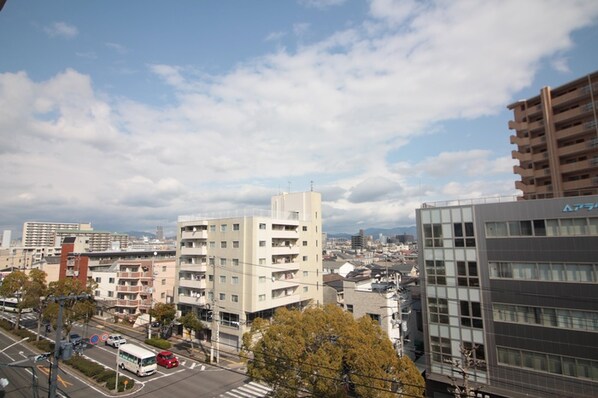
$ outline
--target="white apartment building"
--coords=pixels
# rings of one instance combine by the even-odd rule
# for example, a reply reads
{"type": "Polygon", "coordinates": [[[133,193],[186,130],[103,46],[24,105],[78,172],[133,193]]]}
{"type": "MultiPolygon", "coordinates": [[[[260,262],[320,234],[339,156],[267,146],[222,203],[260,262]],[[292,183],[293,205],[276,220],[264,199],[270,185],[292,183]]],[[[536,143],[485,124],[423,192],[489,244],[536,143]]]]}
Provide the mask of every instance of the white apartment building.
{"type": "Polygon", "coordinates": [[[81,224],[79,223],[66,223],[44,222],[37,222],[32,221],[23,223],[22,244],[25,247],[59,247],[61,242],[56,242],[56,231],[61,230],[92,231],[93,229],[90,223],[81,224]]]}
{"type": "Polygon", "coordinates": [[[322,273],[322,249],[321,194],[314,192],[284,193],[271,197],[271,211],[250,211],[213,217],[205,216],[179,216],[177,232],[177,282],[175,299],[182,314],[193,310],[209,329],[218,335],[220,344],[229,348],[238,349],[241,343],[241,337],[255,318],[270,318],[278,307],[301,307],[323,303],[322,273]]]}

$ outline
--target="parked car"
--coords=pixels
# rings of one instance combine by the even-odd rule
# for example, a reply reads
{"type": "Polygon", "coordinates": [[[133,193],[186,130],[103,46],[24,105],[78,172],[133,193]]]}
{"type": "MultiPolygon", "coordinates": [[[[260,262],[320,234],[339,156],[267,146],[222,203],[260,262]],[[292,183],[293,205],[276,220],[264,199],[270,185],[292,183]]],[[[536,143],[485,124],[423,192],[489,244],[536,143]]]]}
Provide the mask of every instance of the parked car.
{"type": "Polygon", "coordinates": [[[168,368],[178,367],[179,363],[178,359],[172,352],[168,351],[162,351],[157,354],[156,361],[158,365],[168,368]]]}
{"type": "Polygon", "coordinates": [[[126,344],[126,339],[121,336],[122,335],[116,334],[113,334],[109,335],[104,345],[108,345],[114,347],[118,347],[123,344],[126,344]]]}
{"type": "Polygon", "coordinates": [[[78,334],[77,333],[73,333],[69,335],[69,341],[74,344],[72,345],[76,347],[82,344],[82,337],[78,334]]]}

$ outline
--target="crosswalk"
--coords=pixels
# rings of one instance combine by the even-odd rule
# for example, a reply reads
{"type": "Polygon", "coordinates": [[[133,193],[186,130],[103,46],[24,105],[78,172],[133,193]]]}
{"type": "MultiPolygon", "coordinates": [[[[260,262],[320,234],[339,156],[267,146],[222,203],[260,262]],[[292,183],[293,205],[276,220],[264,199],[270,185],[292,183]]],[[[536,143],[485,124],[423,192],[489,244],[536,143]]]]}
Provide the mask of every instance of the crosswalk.
{"type": "Polygon", "coordinates": [[[219,398],[259,398],[268,397],[272,389],[268,387],[258,383],[254,382],[250,382],[234,389],[226,392],[220,395],[219,394],[219,398]]]}

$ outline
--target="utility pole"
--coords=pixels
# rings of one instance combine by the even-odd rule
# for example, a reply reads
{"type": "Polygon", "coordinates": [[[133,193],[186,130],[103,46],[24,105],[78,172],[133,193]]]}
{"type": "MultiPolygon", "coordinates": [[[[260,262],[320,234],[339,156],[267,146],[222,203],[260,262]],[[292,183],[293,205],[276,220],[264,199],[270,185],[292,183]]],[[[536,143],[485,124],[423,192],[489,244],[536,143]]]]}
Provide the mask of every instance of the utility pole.
{"type": "Polygon", "coordinates": [[[154,269],[155,259],[157,255],[157,251],[154,251],[152,259],[151,268],[150,273],[151,271],[151,281],[152,285],[149,289],[150,293],[150,299],[149,308],[148,315],[149,313],[148,334],[148,339],[152,339],[151,322],[151,314],[153,307],[153,301],[154,279],[154,269]]]}
{"type": "Polygon", "coordinates": [[[62,322],[64,305],[67,300],[85,300],[92,297],[88,294],[79,295],[59,296],[57,297],[49,296],[48,300],[59,303],[59,309],[57,319],[56,335],[55,340],[54,359],[52,362],[50,372],[50,383],[48,393],[48,398],[56,398],[56,397],[58,366],[58,362],[61,355],[61,345],[60,343],[62,339],[62,322]]]}
{"type": "MultiPolygon", "coordinates": [[[[399,338],[397,341],[397,346],[398,344],[397,351],[399,357],[402,357],[404,353],[403,335],[404,335],[402,320],[401,298],[400,293],[400,289],[401,275],[397,272],[395,272],[395,295],[397,300],[398,318],[399,334],[399,338]]],[[[388,270],[387,273],[388,276],[388,270]]]]}
{"type": "Polygon", "coordinates": [[[215,363],[213,362],[219,363],[219,328],[220,322],[219,307],[217,303],[216,294],[216,268],[215,259],[216,258],[212,257],[213,279],[212,302],[212,308],[211,337],[210,360],[211,363],[215,363]],[[216,345],[216,352],[214,355],[214,345],[216,345]]]}

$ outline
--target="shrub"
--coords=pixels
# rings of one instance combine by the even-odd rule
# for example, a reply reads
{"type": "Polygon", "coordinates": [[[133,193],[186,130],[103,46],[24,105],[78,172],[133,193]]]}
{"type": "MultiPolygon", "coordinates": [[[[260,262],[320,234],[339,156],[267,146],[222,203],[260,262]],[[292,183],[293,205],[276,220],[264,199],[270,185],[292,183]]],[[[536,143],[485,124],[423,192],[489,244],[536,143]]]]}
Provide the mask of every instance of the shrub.
{"type": "MultiPolygon", "coordinates": [[[[125,385],[127,390],[133,388],[135,384],[135,380],[121,375],[119,376],[118,391],[120,392],[125,391],[125,385]]],[[[106,383],[106,388],[111,391],[114,390],[115,386],[116,379],[116,375],[114,373],[114,376],[108,379],[106,383]]]]}
{"type": "Polygon", "coordinates": [[[94,376],[94,378],[98,383],[102,383],[106,382],[111,378],[115,378],[115,374],[116,372],[114,370],[106,369],[105,370],[94,376]]]}
{"type": "Polygon", "coordinates": [[[170,349],[172,345],[169,341],[163,339],[157,338],[154,338],[150,339],[146,339],[145,342],[146,344],[162,349],[170,349]]]}
{"type": "Polygon", "coordinates": [[[44,352],[54,352],[54,343],[48,340],[42,339],[38,340],[40,341],[35,341],[30,343],[39,349],[44,352]]]}
{"type": "Polygon", "coordinates": [[[68,360],[64,362],[71,366],[87,376],[93,378],[98,374],[102,373],[105,369],[103,366],[88,360],[81,356],[73,356],[68,360]]]}
{"type": "Polygon", "coordinates": [[[1,327],[6,330],[9,330],[13,328],[13,325],[8,321],[4,319],[0,320],[0,327],[1,327]]]}
{"type": "Polygon", "coordinates": [[[36,335],[33,333],[25,329],[20,329],[16,330],[13,330],[12,333],[18,336],[23,339],[23,338],[28,337],[30,342],[35,341],[36,335]]]}

